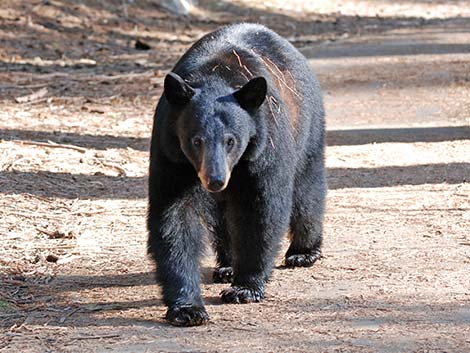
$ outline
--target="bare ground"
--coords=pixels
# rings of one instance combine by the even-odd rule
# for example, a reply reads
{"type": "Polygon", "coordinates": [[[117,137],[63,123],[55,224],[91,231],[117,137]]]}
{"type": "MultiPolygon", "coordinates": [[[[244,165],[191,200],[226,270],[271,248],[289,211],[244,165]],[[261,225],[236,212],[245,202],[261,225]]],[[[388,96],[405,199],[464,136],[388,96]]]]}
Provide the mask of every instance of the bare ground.
{"type": "Polygon", "coordinates": [[[392,7],[381,1],[320,1],[312,8],[293,0],[290,11],[276,11],[277,1],[267,1],[253,9],[246,7],[249,1],[219,2],[202,1],[201,10],[190,18],[175,18],[149,2],[48,1],[7,1],[0,8],[0,237],[0,350],[7,352],[248,352],[465,352],[470,350],[470,44],[469,10],[462,1],[395,1],[392,7]],[[162,319],[165,312],[145,249],[146,172],[152,112],[161,89],[162,77],[190,43],[208,31],[234,19],[264,22],[294,42],[312,61],[325,90],[328,125],[327,162],[330,188],[326,216],[324,258],[311,269],[275,269],[264,303],[253,305],[222,305],[218,294],[225,286],[210,283],[213,262],[210,254],[203,264],[203,293],[212,322],[207,326],[183,329],[168,326],[162,319]],[[137,39],[150,46],[150,50],[136,50],[137,39]],[[341,13],[332,11],[331,4],[340,6],[341,13]]]}

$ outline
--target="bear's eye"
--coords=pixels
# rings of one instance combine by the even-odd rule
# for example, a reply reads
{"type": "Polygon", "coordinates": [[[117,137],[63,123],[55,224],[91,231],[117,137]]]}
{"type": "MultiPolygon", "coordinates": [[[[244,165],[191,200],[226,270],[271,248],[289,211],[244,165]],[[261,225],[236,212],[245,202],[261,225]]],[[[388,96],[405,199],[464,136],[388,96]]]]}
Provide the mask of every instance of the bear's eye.
{"type": "Polygon", "coordinates": [[[234,146],[235,142],[234,138],[232,137],[228,137],[226,141],[227,148],[228,147],[230,148],[234,146]]]}
{"type": "Polygon", "coordinates": [[[202,139],[199,137],[195,137],[192,139],[192,143],[194,147],[199,148],[201,147],[202,143],[202,139]]]}

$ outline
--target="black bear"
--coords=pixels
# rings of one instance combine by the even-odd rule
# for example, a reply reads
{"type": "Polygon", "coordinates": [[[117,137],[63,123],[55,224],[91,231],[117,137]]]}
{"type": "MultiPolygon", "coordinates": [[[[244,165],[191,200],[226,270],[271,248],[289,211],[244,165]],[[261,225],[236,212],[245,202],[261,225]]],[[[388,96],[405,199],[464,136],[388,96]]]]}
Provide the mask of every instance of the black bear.
{"type": "Polygon", "coordinates": [[[149,180],[149,207],[148,211],[149,251],[156,262],[156,278],[162,289],[164,302],[169,307],[165,318],[172,324],[182,326],[200,325],[209,320],[200,293],[199,259],[207,236],[211,238],[216,252],[217,262],[214,278],[215,282],[232,282],[221,294],[223,301],[229,303],[247,303],[261,301],[283,235],[290,231],[291,243],[285,256],[285,266],[311,266],[320,256],[326,186],[324,168],[324,111],[320,86],[307,61],[289,42],[264,26],[252,24],[238,24],[220,28],[197,41],[182,57],[164,80],[164,92],[156,108],[151,144],[149,180]]]}

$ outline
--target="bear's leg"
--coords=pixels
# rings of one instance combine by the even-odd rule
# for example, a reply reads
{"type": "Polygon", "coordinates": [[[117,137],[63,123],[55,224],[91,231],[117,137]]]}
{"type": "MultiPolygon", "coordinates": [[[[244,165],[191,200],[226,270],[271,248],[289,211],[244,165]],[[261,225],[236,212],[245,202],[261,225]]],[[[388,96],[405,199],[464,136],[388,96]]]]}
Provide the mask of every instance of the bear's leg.
{"type": "MultiPolygon", "coordinates": [[[[209,210],[204,199],[204,195],[197,185],[193,186],[181,183],[174,177],[170,184],[165,182],[166,176],[154,175],[151,170],[149,182],[149,208],[148,217],[149,239],[149,250],[156,263],[156,278],[162,289],[163,299],[168,308],[166,318],[171,324],[179,326],[190,326],[201,325],[209,320],[200,294],[199,258],[203,248],[203,235],[205,231],[201,220],[209,210]]],[[[173,175],[170,169],[160,168],[169,175],[173,175]]]]}
{"type": "Polygon", "coordinates": [[[287,230],[289,225],[289,218],[292,205],[292,182],[287,172],[279,178],[279,173],[271,171],[257,180],[245,180],[239,183],[228,206],[227,218],[230,234],[232,235],[233,273],[232,286],[221,292],[223,301],[229,303],[242,303],[259,302],[264,296],[264,286],[272,271],[274,261],[279,248],[280,240],[287,230]]]}
{"type": "Polygon", "coordinates": [[[225,216],[223,210],[223,206],[219,214],[219,219],[214,231],[214,246],[216,253],[216,258],[217,264],[215,269],[213,273],[213,279],[215,283],[231,283],[233,276],[232,260],[231,251],[231,242],[226,223],[225,216]]]}
{"type": "Polygon", "coordinates": [[[313,265],[315,261],[321,257],[321,251],[324,207],[326,192],[326,183],[324,173],[323,159],[316,160],[312,158],[301,173],[297,175],[294,189],[293,206],[290,227],[292,237],[292,241],[288,250],[285,256],[285,263],[286,267],[309,267],[313,265]]]}

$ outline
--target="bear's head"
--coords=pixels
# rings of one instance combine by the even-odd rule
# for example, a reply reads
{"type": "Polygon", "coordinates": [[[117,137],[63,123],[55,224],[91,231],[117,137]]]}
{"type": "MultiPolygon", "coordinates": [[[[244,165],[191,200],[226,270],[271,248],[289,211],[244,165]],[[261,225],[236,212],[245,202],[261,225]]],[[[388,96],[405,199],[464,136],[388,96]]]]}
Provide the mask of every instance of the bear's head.
{"type": "Polygon", "coordinates": [[[225,82],[215,80],[209,84],[199,87],[192,87],[178,75],[170,72],[166,77],[164,83],[164,95],[176,115],[176,132],[182,152],[193,166],[204,188],[210,192],[218,192],[224,190],[228,184],[233,168],[239,161],[246,151],[251,139],[253,139],[256,133],[255,115],[265,99],[267,91],[267,81],[262,77],[253,78],[238,90],[230,89],[225,82]]]}

